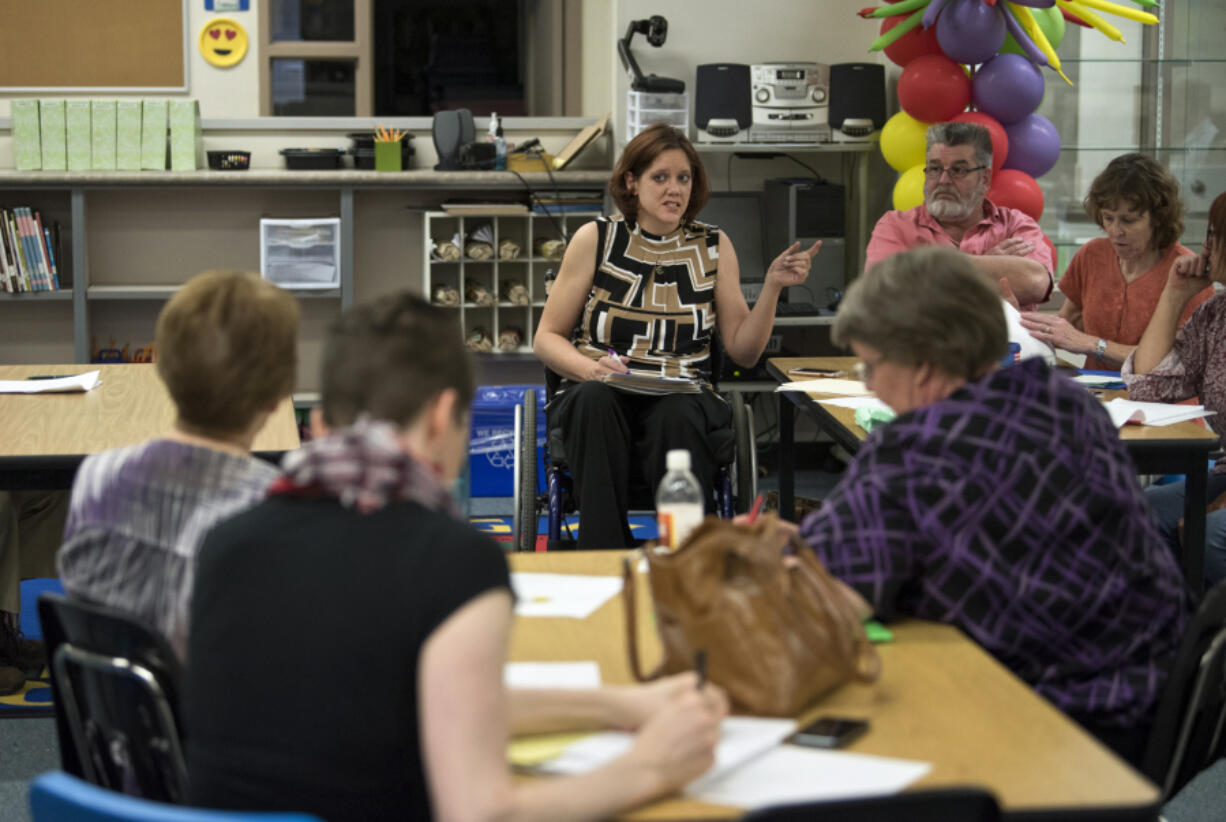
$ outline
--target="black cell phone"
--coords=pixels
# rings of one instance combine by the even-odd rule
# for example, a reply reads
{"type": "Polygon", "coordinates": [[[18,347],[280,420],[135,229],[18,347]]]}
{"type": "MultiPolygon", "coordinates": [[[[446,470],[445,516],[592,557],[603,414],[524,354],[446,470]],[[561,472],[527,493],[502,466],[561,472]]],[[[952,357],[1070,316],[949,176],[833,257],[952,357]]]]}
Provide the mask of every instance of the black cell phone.
{"type": "Polygon", "coordinates": [[[869,722],[866,720],[829,716],[821,718],[797,731],[789,740],[793,744],[804,746],[822,748],[837,748],[842,747],[864,734],[869,729],[869,722]]]}

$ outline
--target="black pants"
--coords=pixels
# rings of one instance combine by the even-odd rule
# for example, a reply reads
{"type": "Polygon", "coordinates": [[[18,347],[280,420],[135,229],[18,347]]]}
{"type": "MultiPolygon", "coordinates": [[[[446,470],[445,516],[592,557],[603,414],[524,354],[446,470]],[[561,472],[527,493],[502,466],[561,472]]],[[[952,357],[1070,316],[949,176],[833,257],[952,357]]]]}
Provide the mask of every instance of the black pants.
{"type": "Polygon", "coordinates": [[[581,519],[577,547],[583,549],[628,547],[634,544],[627,520],[632,466],[638,465],[654,500],[655,491],[666,470],[666,452],[672,449],[685,449],[691,453],[691,470],[702,488],[707,489],[706,508],[712,510],[711,492],[718,466],[730,462],[735,449],[730,410],[726,402],[711,392],[649,396],[620,391],[600,382],[585,382],[568,386],[548,407],[549,428],[561,427],[566,458],[574,482],[581,519]]]}

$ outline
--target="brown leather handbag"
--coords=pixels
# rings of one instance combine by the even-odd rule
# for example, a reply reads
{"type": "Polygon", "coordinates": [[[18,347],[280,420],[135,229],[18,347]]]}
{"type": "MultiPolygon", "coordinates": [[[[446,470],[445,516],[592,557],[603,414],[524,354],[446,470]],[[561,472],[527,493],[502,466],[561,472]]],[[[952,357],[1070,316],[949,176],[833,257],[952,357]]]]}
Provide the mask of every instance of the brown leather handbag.
{"type": "Polygon", "coordinates": [[[880,674],[880,662],[852,605],[811,550],[794,535],[783,531],[773,513],[748,526],[708,517],[675,553],[649,547],[645,551],[663,659],[657,671],[643,675],[638,652],[633,568],[638,552],[625,561],[623,590],[631,670],[639,681],[693,669],[697,650],[705,651],[709,679],[725,689],[736,712],[771,716],[795,716],[819,697],[847,680],[873,682],[880,674]]]}

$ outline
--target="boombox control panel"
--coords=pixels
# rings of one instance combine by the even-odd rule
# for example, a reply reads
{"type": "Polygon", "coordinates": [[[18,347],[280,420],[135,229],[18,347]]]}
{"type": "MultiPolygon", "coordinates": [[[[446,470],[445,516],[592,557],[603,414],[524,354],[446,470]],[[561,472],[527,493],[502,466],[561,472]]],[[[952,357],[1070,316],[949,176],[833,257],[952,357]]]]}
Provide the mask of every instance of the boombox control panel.
{"type": "Polygon", "coordinates": [[[829,65],[813,62],[755,64],[751,68],[752,100],[752,115],[751,140],[758,142],[816,142],[830,137],[827,111],[829,83],[829,65]]]}

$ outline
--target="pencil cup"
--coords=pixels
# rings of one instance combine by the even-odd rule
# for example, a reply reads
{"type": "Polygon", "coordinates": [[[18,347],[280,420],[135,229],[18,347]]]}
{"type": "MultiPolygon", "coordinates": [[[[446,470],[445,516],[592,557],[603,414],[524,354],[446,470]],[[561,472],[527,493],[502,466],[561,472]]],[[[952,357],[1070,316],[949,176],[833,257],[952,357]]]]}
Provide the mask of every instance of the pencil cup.
{"type": "Polygon", "coordinates": [[[400,141],[376,141],[374,145],[375,151],[375,170],[380,171],[400,171],[402,167],[402,149],[400,141]]]}

